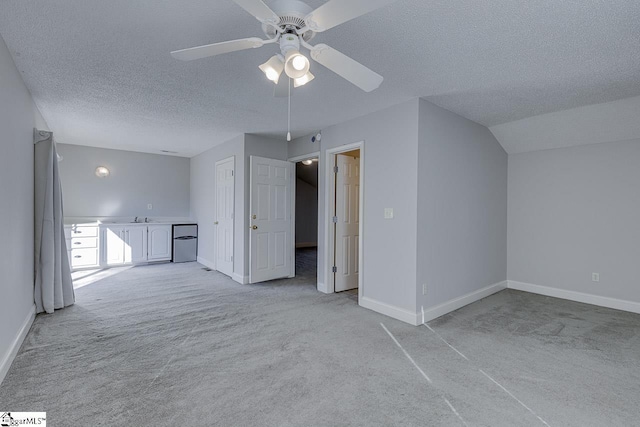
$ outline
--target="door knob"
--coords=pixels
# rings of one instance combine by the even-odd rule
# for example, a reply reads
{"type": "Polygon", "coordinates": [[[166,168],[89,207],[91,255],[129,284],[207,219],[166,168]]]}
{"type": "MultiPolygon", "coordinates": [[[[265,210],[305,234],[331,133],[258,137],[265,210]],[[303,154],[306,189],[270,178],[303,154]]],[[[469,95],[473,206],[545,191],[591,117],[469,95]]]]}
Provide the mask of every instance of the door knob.
{"type": "Polygon", "coordinates": [[[250,229],[257,230],[258,228],[258,226],[256,225],[254,225],[250,227],[250,229]]]}
{"type": "Polygon", "coordinates": [[[215,220],[214,225],[218,225],[219,223],[220,222],[216,221],[215,220]]]}

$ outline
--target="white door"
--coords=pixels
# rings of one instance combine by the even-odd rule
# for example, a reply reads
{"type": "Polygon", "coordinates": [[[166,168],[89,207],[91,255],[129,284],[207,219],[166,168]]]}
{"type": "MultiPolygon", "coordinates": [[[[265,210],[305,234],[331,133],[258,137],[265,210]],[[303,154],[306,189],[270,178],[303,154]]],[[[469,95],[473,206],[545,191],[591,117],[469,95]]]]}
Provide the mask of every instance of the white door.
{"type": "Polygon", "coordinates": [[[250,156],[250,268],[250,284],[285,277],[293,277],[293,265],[294,245],[292,225],[292,192],[294,188],[292,183],[293,169],[293,164],[289,162],[259,157],[250,156]]]}
{"type": "Polygon", "coordinates": [[[335,292],[340,292],[358,287],[359,243],[359,196],[360,174],[360,159],[344,155],[336,155],[336,162],[337,167],[336,180],[335,229],[335,259],[334,264],[335,292]]]}
{"type": "Polygon", "coordinates": [[[138,263],[147,261],[147,227],[139,226],[132,226],[130,227],[125,227],[125,263],[138,263]]]}
{"type": "Polygon", "coordinates": [[[235,188],[234,165],[234,157],[216,163],[216,219],[215,223],[216,229],[216,269],[220,272],[228,276],[232,276],[233,270],[234,232],[234,205],[235,199],[234,194],[235,188]]]}
{"type": "Polygon", "coordinates": [[[103,249],[102,260],[104,265],[121,265],[125,263],[124,255],[125,237],[125,233],[123,227],[107,227],[102,230],[102,241],[103,249]]]}
{"type": "Polygon", "coordinates": [[[152,260],[156,261],[163,260],[171,260],[171,245],[172,241],[171,230],[171,225],[153,225],[148,227],[147,250],[148,248],[148,260],[152,260]]]}

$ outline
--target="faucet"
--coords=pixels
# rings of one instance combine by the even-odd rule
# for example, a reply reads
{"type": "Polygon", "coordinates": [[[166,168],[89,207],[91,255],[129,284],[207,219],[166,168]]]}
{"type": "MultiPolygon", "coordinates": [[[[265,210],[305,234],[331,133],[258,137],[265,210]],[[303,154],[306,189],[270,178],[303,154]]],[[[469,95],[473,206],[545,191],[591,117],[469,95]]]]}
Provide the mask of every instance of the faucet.
{"type": "Polygon", "coordinates": [[[135,217],[133,222],[136,223],[138,222],[138,217],[137,216],[135,217]]]}
{"type": "Polygon", "coordinates": [[[143,222],[148,223],[149,222],[148,219],[148,217],[145,217],[145,221],[143,222]]]}

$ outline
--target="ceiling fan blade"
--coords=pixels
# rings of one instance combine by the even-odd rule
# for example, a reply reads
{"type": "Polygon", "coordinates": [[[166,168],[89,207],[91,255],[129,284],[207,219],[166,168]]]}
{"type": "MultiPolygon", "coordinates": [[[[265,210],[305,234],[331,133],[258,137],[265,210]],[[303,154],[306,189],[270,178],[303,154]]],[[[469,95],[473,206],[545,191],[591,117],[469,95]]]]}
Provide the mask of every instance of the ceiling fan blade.
{"type": "Polygon", "coordinates": [[[261,0],[234,0],[234,2],[244,9],[249,13],[254,16],[257,20],[263,23],[270,23],[276,25],[279,23],[280,19],[278,15],[272,10],[261,0]]]}
{"type": "Polygon", "coordinates": [[[384,79],[383,77],[353,59],[334,49],[324,44],[317,44],[311,51],[311,57],[316,61],[342,77],[366,92],[370,92],[378,88],[384,79]]]}
{"type": "MultiPolygon", "coordinates": [[[[274,88],[274,97],[281,98],[285,98],[289,96],[289,77],[283,73],[278,82],[274,88]]],[[[294,91],[292,86],[291,91],[291,95],[293,95],[294,91]]]]}
{"type": "Polygon", "coordinates": [[[305,23],[313,32],[322,32],[355,18],[397,1],[395,0],[330,0],[315,10],[305,17],[305,23]]]}
{"type": "Polygon", "coordinates": [[[217,55],[253,48],[257,48],[264,45],[265,41],[259,38],[248,38],[246,39],[242,39],[218,43],[184,49],[171,52],[171,55],[178,60],[187,61],[194,60],[217,55]]]}

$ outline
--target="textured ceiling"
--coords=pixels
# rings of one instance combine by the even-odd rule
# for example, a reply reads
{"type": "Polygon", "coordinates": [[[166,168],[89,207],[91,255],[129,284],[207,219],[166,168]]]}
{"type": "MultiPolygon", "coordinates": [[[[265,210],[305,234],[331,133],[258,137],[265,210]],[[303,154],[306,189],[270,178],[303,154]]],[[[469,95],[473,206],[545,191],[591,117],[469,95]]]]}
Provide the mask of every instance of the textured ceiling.
{"type": "MultiPolygon", "coordinates": [[[[5,40],[41,112],[60,142],[153,152],[168,149],[189,157],[241,133],[256,133],[282,137],[286,132],[286,99],[272,97],[272,87],[256,67],[276,52],[276,45],[187,63],[174,60],[169,54],[171,50],[233,39],[261,35],[259,22],[230,0],[119,0],[109,1],[87,0],[0,0],[0,33],[5,40]]],[[[294,91],[292,123],[295,137],[419,96],[484,125],[492,126],[541,114],[640,95],[640,3],[636,0],[527,1],[499,0],[400,0],[396,3],[318,35],[312,42],[329,44],[386,77],[380,89],[367,94],[315,63],[311,66],[317,80],[294,91]]],[[[313,8],[325,3],[321,0],[308,0],[313,8]]]]}

